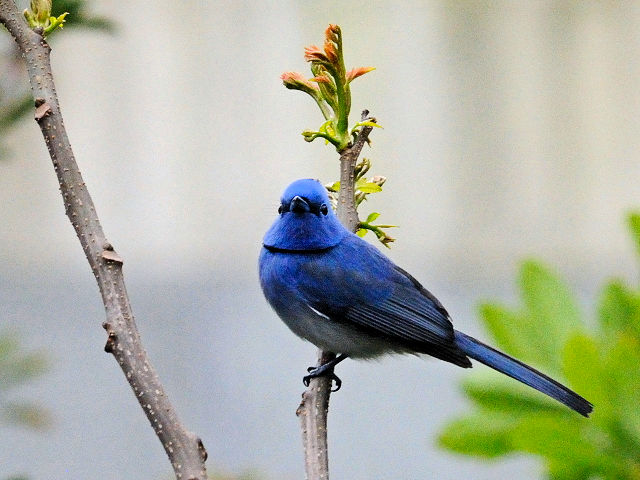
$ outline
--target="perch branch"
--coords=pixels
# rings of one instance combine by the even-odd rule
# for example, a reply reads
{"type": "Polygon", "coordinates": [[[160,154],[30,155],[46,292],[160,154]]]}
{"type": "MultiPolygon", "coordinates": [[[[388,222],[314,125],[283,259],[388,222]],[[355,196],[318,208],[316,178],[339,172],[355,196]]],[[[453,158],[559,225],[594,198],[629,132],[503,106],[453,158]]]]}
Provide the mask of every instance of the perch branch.
{"type": "Polygon", "coordinates": [[[104,351],[113,354],[171,461],[177,480],[206,480],[205,462],[207,453],[200,439],[184,428],[166,394],[155,370],[151,364],[141,342],[128,297],[122,271],[122,260],[107,240],[100,224],[94,205],[80,173],[71,148],[63,122],[57,97],[50,62],[50,47],[38,31],[31,30],[12,0],[0,0],[0,21],[14,38],[25,60],[35,103],[35,116],[43,135],[58,179],[66,213],[72,223],[97,282],[106,311],[106,320],[103,324],[108,336],[104,351]]]}
{"type": "MultiPolygon", "coordinates": [[[[304,447],[306,476],[307,480],[329,480],[328,458],[327,427],[327,420],[332,381],[329,377],[323,376],[312,379],[308,388],[302,395],[302,400],[296,412],[300,420],[304,447]]],[[[338,217],[343,225],[351,231],[355,231],[359,223],[355,202],[355,167],[360,153],[373,127],[365,126],[360,131],[354,143],[341,152],[340,159],[340,187],[337,211],[338,217]]],[[[335,358],[337,352],[329,352],[318,349],[318,366],[322,365],[335,358]]],[[[362,121],[366,120],[369,113],[366,109],[362,114],[362,121]]]]}

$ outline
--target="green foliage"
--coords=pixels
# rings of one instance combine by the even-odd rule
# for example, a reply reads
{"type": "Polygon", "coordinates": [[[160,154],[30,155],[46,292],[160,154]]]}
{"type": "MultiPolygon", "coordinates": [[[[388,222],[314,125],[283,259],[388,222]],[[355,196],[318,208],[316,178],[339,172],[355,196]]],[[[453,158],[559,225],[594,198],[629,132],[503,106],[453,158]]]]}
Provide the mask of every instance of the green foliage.
{"type": "Polygon", "coordinates": [[[81,27],[112,32],[114,29],[113,23],[106,18],[92,15],[87,12],[87,2],[83,0],[57,0],[52,4],[52,0],[31,0],[29,8],[24,11],[24,16],[31,28],[39,27],[43,28],[43,34],[45,37],[57,29],[64,26],[81,27]],[[68,14],[70,18],[66,18],[68,14]]]}
{"type": "Polygon", "coordinates": [[[0,333],[0,424],[13,424],[35,429],[43,429],[49,426],[50,422],[48,413],[42,408],[36,404],[24,401],[10,401],[8,398],[11,390],[43,374],[48,368],[43,352],[23,352],[16,334],[6,333],[0,333]]]}
{"type": "Polygon", "coordinates": [[[394,242],[395,238],[391,237],[385,230],[385,229],[397,227],[396,225],[384,224],[373,224],[372,222],[378,218],[380,214],[377,212],[373,212],[368,215],[367,219],[359,222],[358,229],[355,234],[363,238],[369,230],[370,231],[375,234],[377,238],[385,247],[390,248],[390,243],[394,242]]]}
{"type": "Polygon", "coordinates": [[[499,304],[485,303],[480,306],[480,314],[488,330],[495,338],[500,348],[527,363],[534,363],[551,373],[560,373],[560,361],[558,353],[567,340],[581,325],[581,318],[579,310],[566,285],[550,271],[535,261],[530,260],[523,263],[518,280],[521,294],[524,305],[521,309],[513,310],[499,304]],[[545,331],[545,336],[539,333],[545,331]]]}
{"type": "Polygon", "coordinates": [[[51,16],[52,0],[31,0],[29,8],[24,10],[23,14],[27,22],[32,29],[41,28],[43,37],[47,36],[57,29],[62,29],[65,22],[65,18],[68,14],[68,12],[64,12],[57,17],[51,16]]]}
{"type": "MultiPolygon", "coordinates": [[[[366,201],[369,194],[378,193],[382,191],[382,186],[386,181],[386,177],[380,176],[374,176],[366,179],[365,175],[370,168],[371,164],[368,159],[365,158],[355,166],[355,204],[357,209],[363,201],[366,201]]],[[[372,212],[367,217],[365,221],[360,221],[356,232],[358,236],[364,237],[368,231],[373,232],[377,238],[385,247],[390,248],[390,243],[394,242],[395,238],[391,237],[384,229],[397,227],[394,225],[372,224],[381,214],[377,212],[372,212]]],[[[326,185],[333,208],[337,208],[338,195],[340,188],[340,182],[338,181],[332,184],[326,185]]]]}
{"type": "Polygon", "coordinates": [[[640,212],[633,212],[628,215],[628,223],[631,230],[634,241],[635,246],[638,254],[640,256],[640,212]]]}
{"type": "MultiPolygon", "coordinates": [[[[448,424],[438,438],[441,446],[458,453],[479,457],[494,458],[516,452],[528,453],[543,458],[550,479],[558,480],[603,479],[640,480],[640,304],[640,290],[614,278],[603,287],[598,309],[598,326],[594,332],[588,329],[572,295],[562,280],[548,268],[532,260],[523,263],[519,276],[522,306],[516,310],[494,302],[480,305],[480,317],[500,348],[524,361],[533,365],[563,381],[594,404],[594,411],[590,419],[586,419],[539,393],[492,371],[479,371],[464,382],[463,389],[475,407],[473,412],[448,424]]],[[[634,212],[628,220],[633,239],[640,255],[640,214],[634,212]]]]}

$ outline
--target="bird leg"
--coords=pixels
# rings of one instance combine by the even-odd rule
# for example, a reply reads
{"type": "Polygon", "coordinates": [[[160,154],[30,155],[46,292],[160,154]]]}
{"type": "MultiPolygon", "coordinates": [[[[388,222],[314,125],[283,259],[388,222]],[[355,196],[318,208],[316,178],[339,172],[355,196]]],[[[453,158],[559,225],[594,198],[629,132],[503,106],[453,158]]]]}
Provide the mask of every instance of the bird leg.
{"type": "Polygon", "coordinates": [[[349,356],[346,354],[341,354],[332,360],[317,367],[309,367],[307,370],[310,374],[303,377],[303,384],[308,387],[312,378],[316,378],[322,376],[326,376],[335,382],[335,389],[332,389],[332,393],[338,391],[341,387],[342,381],[334,372],[334,367],[349,356]]]}

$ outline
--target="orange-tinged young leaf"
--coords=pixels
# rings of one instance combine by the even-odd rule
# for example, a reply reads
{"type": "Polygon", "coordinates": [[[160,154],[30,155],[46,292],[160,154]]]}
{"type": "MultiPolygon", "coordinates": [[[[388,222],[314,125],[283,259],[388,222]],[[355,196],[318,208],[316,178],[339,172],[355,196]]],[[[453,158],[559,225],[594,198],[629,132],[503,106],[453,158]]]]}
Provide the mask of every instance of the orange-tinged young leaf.
{"type": "Polygon", "coordinates": [[[303,74],[296,72],[288,71],[290,72],[283,72],[280,77],[284,84],[290,83],[291,84],[300,82],[304,82],[306,80],[303,74]]]}
{"type": "Polygon", "coordinates": [[[331,41],[327,40],[324,44],[324,48],[325,54],[330,63],[335,64],[338,60],[338,55],[336,49],[335,43],[331,41]]]}
{"type": "Polygon", "coordinates": [[[305,53],[304,57],[306,61],[310,62],[317,61],[328,61],[328,59],[323,51],[318,47],[314,45],[305,48],[305,53]]]}
{"type": "Polygon", "coordinates": [[[324,75],[320,75],[322,76],[318,76],[310,78],[309,81],[313,82],[322,83],[331,83],[331,79],[328,76],[324,75]]]}
{"type": "Polygon", "coordinates": [[[286,87],[290,89],[303,89],[301,90],[310,89],[318,89],[317,85],[310,82],[302,73],[289,71],[290,72],[284,72],[280,77],[286,87]]]}
{"type": "Polygon", "coordinates": [[[356,78],[365,74],[371,71],[375,70],[375,67],[357,67],[359,68],[354,68],[347,73],[346,76],[347,82],[350,82],[356,78]]]}
{"type": "Polygon", "coordinates": [[[340,48],[340,36],[341,34],[340,27],[336,25],[330,24],[325,31],[325,36],[324,49],[326,56],[331,63],[336,64],[338,61],[338,52],[336,47],[340,48]]]}
{"type": "Polygon", "coordinates": [[[325,31],[325,39],[326,37],[328,41],[329,40],[337,41],[341,32],[340,27],[337,25],[333,24],[329,24],[329,25],[325,31]]]}
{"type": "Polygon", "coordinates": [[[304,75],[302,73],[298,72],[289,71],[287,72],[282,73],[280,78],[285,82],[290,81],[304,81],[305,79],[304,75]]]}

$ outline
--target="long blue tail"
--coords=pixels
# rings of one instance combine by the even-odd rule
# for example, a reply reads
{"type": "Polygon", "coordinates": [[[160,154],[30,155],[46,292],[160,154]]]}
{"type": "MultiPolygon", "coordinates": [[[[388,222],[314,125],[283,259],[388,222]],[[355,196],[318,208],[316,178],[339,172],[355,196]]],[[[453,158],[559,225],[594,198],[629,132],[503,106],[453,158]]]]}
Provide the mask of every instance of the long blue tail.
{"type": "Polygon", "coordinates": [[[586,417],[592,412],[593,408],[592,404],[582,397],[563,385],[531,367],[461,332],[455,330],[455,337],[456,345],[468,356],[539,391],[560,402],[586,417]]]}

